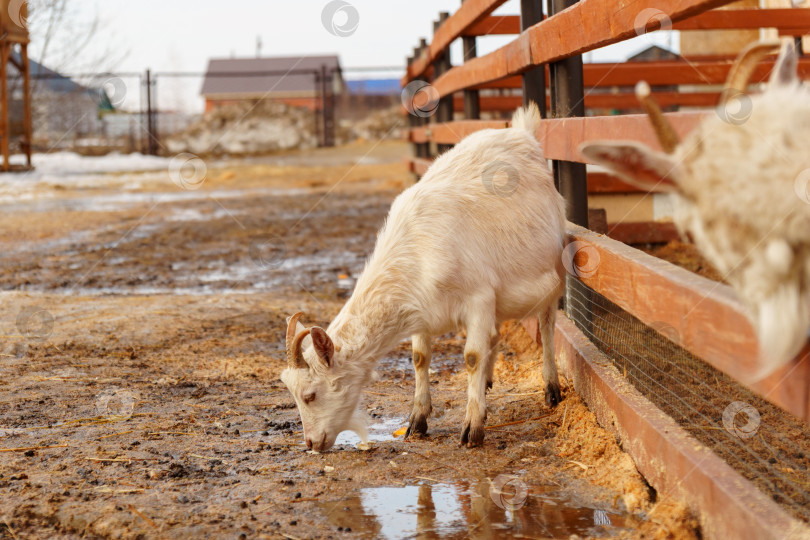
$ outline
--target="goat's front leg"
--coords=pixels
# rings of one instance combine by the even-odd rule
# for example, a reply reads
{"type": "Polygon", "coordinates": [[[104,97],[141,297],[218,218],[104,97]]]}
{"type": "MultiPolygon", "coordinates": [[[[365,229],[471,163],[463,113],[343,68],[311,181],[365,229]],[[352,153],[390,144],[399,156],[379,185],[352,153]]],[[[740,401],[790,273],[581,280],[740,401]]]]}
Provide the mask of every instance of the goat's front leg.
{"type": "Polygon", "coordinates": [[[545,398],[546,404],[550,407],[554,407],[562,401],[561,390],[555,359],[553,338],[556,318],[556,312],[555,305],[551,305],[539,315],[539,321],[543,351],[543,363],[542,372],[545,385],[545,398]]]}
{"type": "Polygon", "coordinates": [[[468,375],[468,401],[464,424],[461,437],[461,444],[471,448],[482,445],[484,438],[484,425],[486,418],[486,390],[491,374],[489,365],[492,361],[491,344],[495,335],[495,329],[494,318],[484,317],[467,325],[467,338],[464,354],[468,375]]]}
{"type": "Polygon", "coordinates": [[[415,390],[413,407],[405,437],[406,438],[413,434],[425,435],[427,431],[427,419],[432,410],[430,391],[429,370],[431,359],[431,337],[427,334],[417,334],[412,337],[413,362],[415,373],[415,390]]]}

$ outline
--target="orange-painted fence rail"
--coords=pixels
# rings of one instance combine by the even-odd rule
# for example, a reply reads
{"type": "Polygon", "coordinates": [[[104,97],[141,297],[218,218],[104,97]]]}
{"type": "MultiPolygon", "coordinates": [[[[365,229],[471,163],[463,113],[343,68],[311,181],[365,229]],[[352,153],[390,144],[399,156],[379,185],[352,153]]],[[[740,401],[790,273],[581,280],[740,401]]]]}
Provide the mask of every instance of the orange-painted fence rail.
{"type": "MultiPolygon", "coordinates": [[[[770,27],[777,28],[782,35],[801,35],[809,33],[810,25],[810,12],[797,13],[795,9],[788,8],[750,9],[744,8],[721,11],[709,11],[672,24],[671,29],[684,31],[697,30],[750,29],[757,29],[770,27]]],[[[520,16],[514,15],[487,16],[463,31],[461,36],[511,35],[520,33],[520,16]]]]}
{"type": "MultiPolygon", "coordinates": [[[[656,86],[697,85],[717,85],[725,82],[734,59],[729,57],[724,59],[712,59],[693,58],[688,60],[640,61],[617,63],[592,63],[583,65],[583,83],[586,88],[629,87],[644,78],[655,90],[656,86]]],[[[521,88],[521,78],[517,76],[479,84],[474,84],[471,88],[484,89],[502,89],[521,88]]],[[[757,66],[751,77],[751,82],[755,83],[767,80],[775,59],[763,62],[757,66]]],[[[799,77],[810,78],[810,58],[801,58],[798,68],[799,77]]],[[[637,101],[634,108],[638,108],[637,101]]]]}
{"type": "MultiPolygon", "coordinates": [[[[584,117],[558,118],[545,120],[541,123],[537,136],[547,159],[585,162],[577,148],[585,141],[597,139],[612,139],[633,140],[646,143],[657,149],[657,140],[647,117],[641,113],[631,115],[584,117]]],[[[501,128],[508,126],[509,122],[505,120],[462,120],[410,129],[410,141],[414,143],[436,142],[442,144],[455,144],[470,134],[482,129],[501,128]]],[[[716,114],[712,111],[691,111],[665,114],[678,134],[683,137],[696,127],[701,120],[708,115],[716,114]]]]}
{"type": "MultiPolygon", "coordinates": [[[[436,110],[418,111],[410,115],[409,139],[416,152],[409,165],[419,177],[426,172],[434,156],[477,130],[507,127],[507,114],[530,99],[539,103],[545,115],[536,135],[554,166],[555,180],[568,202],[570,222],[588,227],[587,194],[635,193],[639,191],[603,173],[588,172],[577,148],[585,141],[597,139],[637,140],[656,147],[656,139],[645,115],[641,115],[631,88],[640,80],[648,80],[659,103],[666,108],[704,108],[666,113],[679,136],[684,137],[707,115],[715,114],[713,107],[732,64],[733,57],[699,57],[603,64],[581,64],[581,54],[662,28],[682,31],[774,28],[779,35],[799,37],[810,33],[810,8],[717,10],[731,0],[549,0],[550,13],[543,15],[539,0],[521,0],[521,16],[492,14],[505,0],[464,0],[456,13],[441,15],[430,44],[423,40],[408,62],[403,87],[428,85],[438,104],[436,110]],[[476,57],[476,40],[482,36],[515,34],[515,39],[485,56],[476,57]],[[449,46],[457,39],[463,40],[464,63],[452,67],[449,62],[449,46]]],[[[663,321],[679,330],[680,345],[797,417],[810,421],[810,360],[804,355],[763,381],[751,382],[747,375],[756,372],[760,362],[756,338],[731,290],[651,258],[630,247],[584,229],[573,229],[572,238],[591,244],[601,257],[599,269],[582,282],[646,323],[663,321]]],[[[751,82],[765,81],[774,63],[770,58],[756,68],[751,82]]],[[[810,58],[799,59],[799,76],[810,80],[810,58]]],[[[631,227],[622,234],[640,234],[631,227]]],[[[622,223],[608,226],[615,233],[622,223]]]]}
{"type": "MultiPolygon", "coordinates": [[[[637,36],[645,32],[680,22],[695,14],[730,2],[726,0],[674,0],[665,3],[648,0],[632,0],[620,3],[609,0],[581,0],[570,7],[530,27],[508,44],[484,56],[471,59],[441,75],[432,83],[441,96],[473,86],[521,74],[533,67],[557,61],[637,36]],[[645,11],[651,14],[647,20],[642,17],[645,11]]],[[[428,60],[447,48],[436,50],[443,42],[435,42],[410,65],[404,83],[417,78],[427,69],[428,60]]],[[[809,22],[803,8],[787,10],[795,12],[796,21],[809,22]]],[[[441,30],[455,19],[452,15],[437,29],[437,35],[445,37],[441,30]]],[[[795,29],[797,24],[786,17],[784,23],[795,29]]],[[[796,31],[801,34],[810,24],[801,24],[796,31]]],[[[473,1],[462,3],[462,9],[473,1]]],[[[764,13],[771,10],[755,10],[764,13]]],[[[501,2],[488,2],[493,5],[501,2]]]]}

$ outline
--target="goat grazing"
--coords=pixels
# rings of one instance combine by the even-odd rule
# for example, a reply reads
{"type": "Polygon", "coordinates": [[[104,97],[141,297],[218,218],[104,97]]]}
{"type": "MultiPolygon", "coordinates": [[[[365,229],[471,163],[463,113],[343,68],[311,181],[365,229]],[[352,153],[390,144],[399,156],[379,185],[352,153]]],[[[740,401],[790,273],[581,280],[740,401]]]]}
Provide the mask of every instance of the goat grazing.
{"type": "Polygon", "coordinates": [[[565,225],[564,201],[557,191],[535,135],[540,119],[536,105],[515,112],[511,128],[476,132],[436,159],[422,179],[397,197],[352,295],[326,330],[316,326],[308,329],[299,323],[300,313],[287,320],[287,367],[280,376],[297,401],[307,446],[319,452],[332,448],[339,433],[349,428],[366,440],[365,415],[358,409],[362,390],[371,378],[377,360],[410,335],[415,373],[415,400],[406,435],[426,433],[431,404],[428,373],[431,357],[431,337],[463,327],[467,333],[464,356],[469,378],[467,408],[460,441],[472,448],[483,443],[486,413],[485,394],[492,381],[499,325],[503,320],[538,315],[543,346],[543,373],[546,403],[554,407],[561,398],[552,342],[557,302],[564,288],[562,254],[565,225]]]}
{"type": "Polygon", "coordinates": [[[785,40],[765,92],[750,98],[743,93],[759,59],[778,50],[779,42],[755,43],[741,53],[730,72],[716,117],[705,119],[682,143],[649,95],[649,86],[641,82],[636,88],[666,154],[633,142],[593,142],[584,144],[580,152],[592,162],[605,166],[625,180],[643,188],[669,191],[674,195],[674,221],[682,234],[689,234],[702,254],[724,275],[747,307],[759,340],[765,367],[751,376],[761,378],[794,358],[806,340],[810,317],[810,154],[806,145],[810,137],[810,92],[797,78],[797,58],[792,41],[785,40]],[[743,114],[729,118],[727,106],[735,96],[743,114]]]}

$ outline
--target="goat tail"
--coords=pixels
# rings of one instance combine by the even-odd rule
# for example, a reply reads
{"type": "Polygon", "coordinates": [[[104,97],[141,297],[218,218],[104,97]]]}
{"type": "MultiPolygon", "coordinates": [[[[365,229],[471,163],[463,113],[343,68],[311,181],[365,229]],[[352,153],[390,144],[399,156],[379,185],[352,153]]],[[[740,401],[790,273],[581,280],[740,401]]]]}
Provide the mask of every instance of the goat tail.
{"type": "Polygon", "coordinates": [[[532,101],[529,105],[517,109],[514,114],[512,120],[512,128],[524,130],[535,136],[537,130],[541,121],[540,113],[537,104],[532,101]]]}

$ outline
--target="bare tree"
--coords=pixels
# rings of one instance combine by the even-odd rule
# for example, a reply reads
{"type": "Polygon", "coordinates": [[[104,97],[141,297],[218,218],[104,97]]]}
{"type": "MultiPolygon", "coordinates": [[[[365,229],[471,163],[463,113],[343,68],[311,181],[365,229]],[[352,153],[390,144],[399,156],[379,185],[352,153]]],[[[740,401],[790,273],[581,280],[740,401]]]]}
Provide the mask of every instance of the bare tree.
{"type": "Polygon", "coordinates": [[[77,0],[29,0],[28,26],[31,37],[31,56],[41,64],[59,72],[105,72],[114,69],[126,57],[127,52],[114,44],[114,37],[96,10],[88,10],[86,2],[82,8],[77,0]]]}
{"type": "Polygon", "coordinates": [[[94,92],[109,78],[106,74],[113,70],[127,56],[122,47],[116,46],[117,39],[109,25],[104,24],[98,11],[92,4],[78,0],[28,0],[29,10],[27,24],[31,39],[29,49],[30,57],[41,65],[60,74],[69,76],[79,85],[42,79],[35,69],[32,83],[34,128],[38,138],[49,145],[57,141],[67,142],[72,138],[86,136],[99,130],[99,103],[104,94],[94,92]]]}

